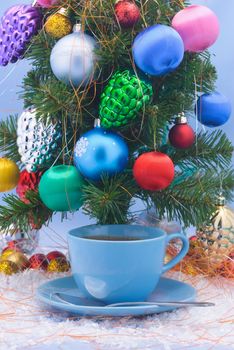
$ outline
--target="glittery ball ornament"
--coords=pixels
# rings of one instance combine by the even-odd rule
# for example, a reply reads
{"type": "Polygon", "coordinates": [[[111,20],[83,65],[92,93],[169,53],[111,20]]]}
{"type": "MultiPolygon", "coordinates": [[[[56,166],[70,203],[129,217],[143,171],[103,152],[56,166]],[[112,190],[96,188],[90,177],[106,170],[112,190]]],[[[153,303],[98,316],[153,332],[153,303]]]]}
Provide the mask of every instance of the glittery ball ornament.
{"type": "Polygon", "coordinates": [[[47,270],[47,272],[57,273],[68,272],[70,269],[70,265],[66,259],[61,258],[57,258],[50,261],[47,270]]]}
{"type": "Polygon", "coordinates": [[[126,28],[131,28],[139,21],[140,17],[140,11],[138,7],[133,1],[125,0],[119,0],[115,5],[115,12],[116,18],[121,27],[126,28]]]}
{"type": "Polygon", "coordinates": [[[60,0],[37,0],[37,4],[44,8],[49,8],[53,7],[58,4],[60,0]]]}
{"type": "Polygon", "coordinates": [[[0,261],[0,273],[7,275],[11,275],[16,273],[20,270],[19,269],[16,264],[10,261],[0,261]]]}
{"type": "Polygon", "coordinates": [[[221,261],[228,256],[233,248],[234,242],[234,212],[232,209],[225,205],[225,198],[221,196],[218,197],[218,202],[216,206],[216,210],[210,219],[210,222],[207,223],[202,227],[197,230],[197,235],[198,239],[206,253],[210,257],[213,262],[221,261]]]}
{"type": "Polygon", "coordinates": [[[68,14],[68,10],[64,8],[61,8],[58,12],[52,15],[46,20],[45,27],[44,27],[47,34],[56,39],[59,39],[71,33],[72,29],[72,24],[69,18],[68,14]]]}
{"type": "Polygon", "coordinates": [[[52,50],[51,54],[50,59],[51,68],[53,72],[57,79],[61,81],[67,85],[71,85],[75,87],[86,86],[92,82],[95,78],[96,67],[97,63],[97,57],[95,53],[95,49],[97,48],[97,43],[95,39],[86,33],[82,32],[80,25],[75,25],[72,34],[67,35],[58,41],[52,50]]]}
{"type": "Polygon", "coordinates": [[[117,134],[96,126],[94,129],[89,131],[82,136],[78,141],[75,148],[74,159],[75,165],[83,176],[94,181],[99,181],[103,175],[113,176],[115,174],[123,172],[128,163],[128,158],[129,154],[127,145],[123,139],[117,134]]]}
{"type": "Polygon", "coordinates": [[[31,270],[32,269],[38,269],[47,270],[48,265],[48,261],[45,255],[43,254],[34,254],[29,260],[31,270]]]}
{"type": "Polygon", "coordinates": [[[2,259],[5,261],[9,261],[15,263],[19,269],[19,270],[23,270],[28,268],[30,265],[29,261],[26,256],[23,253],[15,251],[14,252],[6,257],[5,255],[2,259]]]}
{"type": "Polygon", "coordinates": [[[20,174],[18,184],[16,190],[17,193],[20,199],[25,203],[30,203],[28,199],[26,197],[28,191],[33,191],[37,192],[38,191],[38,187],[41,175],[41,172],[30,173],[26,170],[23,170],[20,174]]]}
{"type": "Polygon", "coordinates": [[[18,120],[17,137],[18,152],[21,156],[21,160],[24,165],[25,164],[27,172],[35,172],[42,168],[50,166],[53,162],[55,158],[60,152],[60,145],[61,141],[62,133],[61,125],[58,123],[52,124],[48,117],[48,121],[38,121],[36,117],[36,110],[27,110],[22,113],[18,120]]]}
{"type": "Polygon", "coordinates": [[[153,90],[151,84],[146,79],[142,79],[128,70],[122,72],[118,71],[111,77],[101,96],[101,100],[99,109],[99,113],[101,121],[101,125],[105,128],[119,127],[125,125],[135,118],[139,112],[143,111],[146,106],[150,101],[153,95],[153,90]]]}
{"type": "Polygon", "coordinates": [[[0,158],[0,192],[6,192],[11,190],[15,188],[18,182],[20,173],[17,164],[11,160],[10,160],[6,158],[0,158]]]}
{"type": "Polygon", "coordinates": [[[58,251],[51,251],[53,252],[49,252],[46,257],[49,262],[52,260],[60,258],[61,259],[65,259],[66,261],[66,256],[62,253],[58,251]]]}
{"type": "Polygon", "coordinates": [[[0,66],[6,66],[9,62],[14,63],[19,59],[22,58],[33,36],[37,34],[39,29],[41,28],[42,20],[42,16],[39,9],[35,7],[28,5],[15,5],[7,10],[1,20],[0,29],[0,66]]]}

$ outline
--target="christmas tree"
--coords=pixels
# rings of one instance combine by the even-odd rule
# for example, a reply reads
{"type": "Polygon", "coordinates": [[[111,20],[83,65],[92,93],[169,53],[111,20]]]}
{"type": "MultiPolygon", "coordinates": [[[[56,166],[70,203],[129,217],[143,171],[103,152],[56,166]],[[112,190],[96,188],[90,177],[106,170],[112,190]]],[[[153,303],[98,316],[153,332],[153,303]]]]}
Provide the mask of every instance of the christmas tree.
{"type": "MultiPolygon", "coordinates": [[[[8,25],[16,15],[21,24],[24,11],[29,17],[27,25],[33,21],[33,29],[23,44],[15,39],[14,50],[1,55],[1,66],[20,58],[29,59],[33,66],[24,79],[20,95],[24,100],[25,110],[21,116],[11,116],[0,124],[0,150],[8,160],[16,163],[21,171],[20,178],[16,168],[11,168],[14,174],[8,172],[8,180],[1,178],[3,182],[13,181],[9,186],[1,185],[2,192],[11,189],[18,183],[17,195],[9,194],[4,195],[4,205],[0,206],[0,229],[7,229],[13,225],[25,231],[48,223],[55,212],[75,211],[82,207],[83,212],[101,224],[120,224],[132,221],[131,207],[136,199],[142,199],[147,207],[155,206],[158,215],[180,220],[185,226],[192,225],[198,226],[207,220],[215,208],[215,199],[221,188],[227,200],[231,200],[234,178],[231,162],[233,147],[221,129],[209,129],[210,126],[220,126],[230,116],[230,106],[223,95],[215,93],[216,70],[211,61],[211,54],[206,50],[216,38],[205,44],[206,32],[200,37],[202,47],[190,37],[188,42],[180,26],[180,16],[186,16],[182,11],[190,3],[180,0],[175,1],[153,0],[120,1],[116,4],[114,0],[69,0],[56,2],[38,0],[37,5],[7,13],[8,25]],[[208,128],[193,132],[185,117],[199,121],[208,128]],[[206,108],[213,110],[213,118],[206,114],[206,108]]],[[[211,37],[217,35],[214,15],[209,9],[206,30],[212,29],[211,37]]],[[[4,161],[1,172],[8,167],[4,161]]],[[[203,27],[196,26],[198,31],[203,27]]]]}

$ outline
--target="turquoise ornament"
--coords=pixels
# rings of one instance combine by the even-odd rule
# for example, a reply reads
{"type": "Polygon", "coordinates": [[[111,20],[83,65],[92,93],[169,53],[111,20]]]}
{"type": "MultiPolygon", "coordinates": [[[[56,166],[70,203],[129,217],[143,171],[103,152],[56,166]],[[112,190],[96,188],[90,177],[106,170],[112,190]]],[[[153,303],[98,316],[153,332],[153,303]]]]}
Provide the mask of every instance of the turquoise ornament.
{"type": "Polygon", "coordinates": [[[61,211],[61,212],[78,210],[82,205],[82,188],[84,181],[82,177],[74,166],[60,165],[51,168],[44,173],[40,181],[39,186],[39,194],[42,201],[50,210],[55,211],[61,211]]]}
{"type": "Polygon", "coordinates": [[[81,31],[80,25],[75,25],[74,28],[73,33],[66,36],[59,40],[56,44],[52,50],[51,54],[50,59],[51,68],[53,72],[57,79],[61,81],[67,85],[70,85],[75,87],[86,86],[94,80],[95,76],[97,57],[94,51],[97,47],[97,43],[95,39],[89,35],[81,31]]]}
{"type": "Polygon", "coordinates": [[[127,167],[129,153],[128,148],[124,140],[117,134],[99,127],[97,127],[92,130],[84,134],[79,140],[76,145],[74,155],[74,163],[75,165],[82,175],[88,179],[95,181],[99,181],[104,174],[107,175],[112,176],[123,171],[127,167]]]}
{"type": "Polygon", "coordinates": [[[173,71],[179,66],[183,59],[184,55],[184,45],[182,39],[178,33],[172,28],[165,25],[158,24],[147,28],[139,34],[137,36],[134,41],[133,46],[133,57],[136,64],[143,72],[152,76],[160,76],[168,73],[173,71]]]}

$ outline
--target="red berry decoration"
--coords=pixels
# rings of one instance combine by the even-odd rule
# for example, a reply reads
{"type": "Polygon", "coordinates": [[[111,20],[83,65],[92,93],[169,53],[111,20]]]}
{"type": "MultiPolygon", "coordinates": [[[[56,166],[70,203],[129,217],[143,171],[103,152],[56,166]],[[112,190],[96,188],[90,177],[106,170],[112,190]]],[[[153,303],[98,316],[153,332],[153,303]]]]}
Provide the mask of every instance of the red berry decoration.
{"type": "Polygon", "coordinates": [[[132,27],[139,21],[140,17],[140,11],[138,7],[134,2],[126,0],[121,0],[116,3],[115,8],[115,13],[117,20],[122,27],[126,28],[130,28],[132,27]]]}
{"type": "Polygon", "coordinates": [[[186,149],[192,146],[195,140],[195,134],[193,130],[187,123],[187,118],[183,115],[182,115],[177,118],[176,119],[176,123],[172,128],[169,133],[169,140],[172,146],[176,148],[182,149],[186,149]]]}
{"type": "Polygon", "coordinates": [[[53,251],[49,253],[48,253],[46,257],[49,262],[52,260],[57,259],[59,258],[64,259],[66,260],[66,256],[62,253],[58,251],[53,251]]]}
{"type": "Polygon", "coordinates": [[[48,265],[48,261],[45,255],[43,254],[34,254],[29,260],[31,270],[32,269],[40,269],[47,270],[48,265]]]}
{"type": "Polygon", "coordinates": [[[27,170],[23,170],[20,174],[20,176],[19,181],[17,186],[16,191],[19,197],[24,203],[28,204],[30,202],[29,201],[26,197],[27,191],[37,191],[38,189],[39,182],[42,174],[41,172],[31,173],[30,174],[27,170]]]}
{"type": "Polygon", "coordinates": [[[153,191],[157,191],[162,190],[169,186],[173,180],[175,171],[174,170],[174,165],[172,161],[166,154],[159,152],[148,152],[143,154],[135,161],[133,169],[133,174],[136,181],[138,185],[142,188],[146,190],[153,191]]]}

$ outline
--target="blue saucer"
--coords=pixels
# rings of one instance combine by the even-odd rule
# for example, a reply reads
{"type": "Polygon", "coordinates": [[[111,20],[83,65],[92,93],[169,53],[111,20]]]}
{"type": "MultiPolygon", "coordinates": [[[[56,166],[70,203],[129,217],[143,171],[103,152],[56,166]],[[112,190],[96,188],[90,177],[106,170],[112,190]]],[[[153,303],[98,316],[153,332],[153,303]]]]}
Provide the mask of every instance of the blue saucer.
{"type": "MultiPolygon", "coordinates": [[[[85,298],[78,289],[72,276],[61,278],[50,281],[40,286],[37,291],[37,298],[44,303],[59,310],[68,312],[72,314],[87,316],[109,316],[113,317],[128,316],[136,316],[160,313],[178,308],[173,306],[156,306],[148,305],[113,307],[109,307],[98,301],[85,298]],[[56,293],[62,293],[66,294],[66,301],[61,300],[56,293]],[[76,305],[69,304],[69,302],[74,303],[74,299],[76,301],[76,305]]],[[[162,277],[155,291],[150,296],[147,301],[194,301],[196,294],[195,289],[191,286],[182,282],[162,277]]]]}

